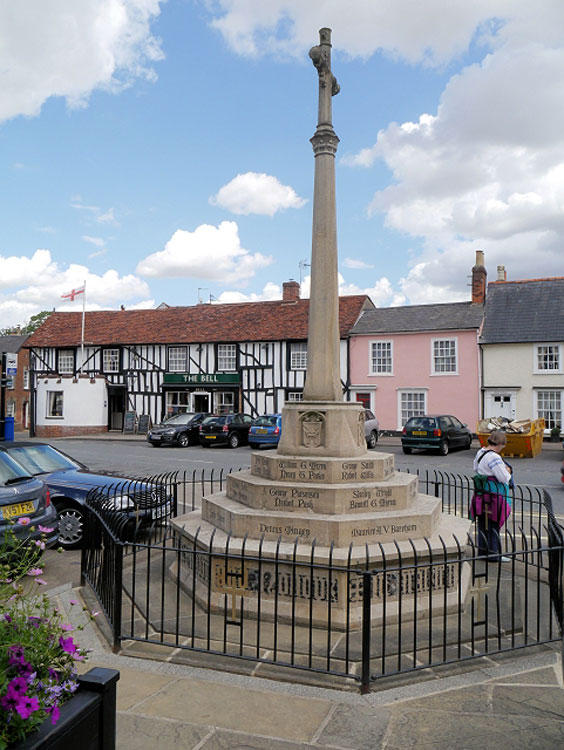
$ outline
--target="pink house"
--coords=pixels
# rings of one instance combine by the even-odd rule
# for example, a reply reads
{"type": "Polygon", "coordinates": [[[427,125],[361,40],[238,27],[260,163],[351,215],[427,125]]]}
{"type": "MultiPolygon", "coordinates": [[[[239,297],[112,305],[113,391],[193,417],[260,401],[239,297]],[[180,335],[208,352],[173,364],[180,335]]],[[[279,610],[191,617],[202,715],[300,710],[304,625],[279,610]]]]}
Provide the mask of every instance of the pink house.
{"type": "Polygon", "coordinates": [[[477,252],[477,265],[472,270],[472,302],[421,305],[365,310],[350,332],[350,378],[349,399],[362,402],[377,415],[382,430],[400,430],[411,416],[422,414],[453,414],[475,431],[479,417],[480,399],[480,363],[477,339],[483,316],[483,303],[485,298],[486,272],[483,266],[483,253],[477,252]]]}

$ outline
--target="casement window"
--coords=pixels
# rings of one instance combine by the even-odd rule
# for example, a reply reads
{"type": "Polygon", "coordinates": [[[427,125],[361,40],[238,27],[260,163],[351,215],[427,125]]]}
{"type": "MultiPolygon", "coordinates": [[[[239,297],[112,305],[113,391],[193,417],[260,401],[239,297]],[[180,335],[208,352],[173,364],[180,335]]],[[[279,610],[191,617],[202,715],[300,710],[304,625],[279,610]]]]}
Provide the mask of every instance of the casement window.
{"type": "Polygon", "coordinates": [[[28,368],[25,368],[23,374],[23,386],[24,390],[29,390],[30,388],[30,372],[28,368]]]}
{"type": "Polygon", "coordinates": [[[562,372],[562,358],[560,345],[556,344],[543,344],[535,346],[535,366],[534,371],[537,373],[558,373],[562,372]]]}
{"type": "Polygon", "coordinates": [[[307,342],[301,342],[299,343],[294,343],[290,344],[290,370],[307,370],[307,342]]]}
{"type": "Polygon", "coordinates": [[[562,407],[564,390],[540,390],[536,392],[536,405],[538,418],[544,418],[545,422],[545,429],[549,430],[557,426],[562,427],[562,407]]]}
{"type": "Polygon", "coordinates": [[[59,418],[63,417],[63,391],[47,391],[46,396],[47,396],[46,409],[46,416],[52,418],[59,418]]]}
{"type": "Polygon", "coordinates": [[[59,374],[74,374],[75,364],[75,353],[73,349],[62,349],[58,351],[58,355],[57,370],[59,374]]]}
{"type": "Polygon", "coordinates": [[[168,347],[168,372],[187,372],[188,367],[187,350],[186,346],[181,346],[177,347],[168,347]]]}
{"type": "Polygon", "coordinates": [[[120,364],[120,350],[117,348],[109,348],[103,350],[102,359],[102,370],[106,373],[115,373],[119,372],[120,364]]]}
{"type": "Polygon", "coordinates": [[[457,373],[458,369],[457,362],[457,339],[436,339],[432,341],[432,374],[448,374],[457,373]]]}
{"type": "Polygon", "coordinates": [[[15,418],[16,410],[16,401],[13,399],[9,399],[6,404],[6,416],[15,418]]]}
{"type": "Polygon", "coordinates": [[[237,345],[233,344],[219,344],[217,347],[217,371],[235,371],[237,368],[237,345]]]}
{"type": "Polygon", "coordinates": [[[286,401],[291,402],[299,402],[303,401],[303,392],[301,391],[291,391],[287,393],[286,401]]]}
{"type": "Polygon", "coordinates": [[[410,417],[421,416],[426,413],[426,390],[406,390],[399,392],[399,406],[400,426],[403,427],[410,417]]]}
{"type": "Polygon", "coordinates": [[[235,394],[232,392],[227,392],[219,391],[214,394],[214,413],[219,414],[230,414],[235,412],[235,394]]]}
{"type": "Polygon", "coordinates": [[[130,369],[136,370],[143,369],[143,358],[141,352],[141,348],[132,347],[129,351],[129,355],[130,369]]]}
{"type": "Polygon", "coordinates": [[[393,341],[375,341],[371,343],[371,374],[377,375],[380,374],[393,374],[393,341]]]}

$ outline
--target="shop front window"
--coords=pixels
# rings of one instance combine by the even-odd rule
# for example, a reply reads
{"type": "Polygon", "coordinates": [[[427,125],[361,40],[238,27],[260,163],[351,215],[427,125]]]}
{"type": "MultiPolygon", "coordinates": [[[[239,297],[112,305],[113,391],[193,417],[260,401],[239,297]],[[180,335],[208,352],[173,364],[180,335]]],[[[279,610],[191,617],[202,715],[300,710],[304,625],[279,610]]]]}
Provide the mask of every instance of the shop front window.
{"type": "Polygon", "coordinates": [[[219,414],[225,414],[234,413],[235,409],[235,396],[233,392],[218,391],[214,395],[214,413],[219,414]]]}

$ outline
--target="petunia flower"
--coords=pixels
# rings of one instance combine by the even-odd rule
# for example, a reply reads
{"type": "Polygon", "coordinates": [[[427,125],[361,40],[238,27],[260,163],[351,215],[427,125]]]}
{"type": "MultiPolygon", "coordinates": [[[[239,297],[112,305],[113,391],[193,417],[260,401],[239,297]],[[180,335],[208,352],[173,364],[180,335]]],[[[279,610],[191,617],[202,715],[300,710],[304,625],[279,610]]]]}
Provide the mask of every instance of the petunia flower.
{"type": "Polygon", "coordinates": [[[25,694],[28,688],[28,684],[26,680],[22,677],[19,676],[12,679],[8,685],[7,694],[11,694],[20,696],[25,694]]]}
{"type": "Polygon", "coordinates": [[[53,706],[48,708],[46,713],[51,715],[51,725],[55,725],[59,718],[60,714],[60,710],[58,705],[54,704],[53,706]]]}
{"type": "Polygon", "coordinates": [[[26,719],[35,711],[39,709],[39,702],[37,696],[31,696],[24,695],[20,699],[15,709],[22,718],[26,719]]]}

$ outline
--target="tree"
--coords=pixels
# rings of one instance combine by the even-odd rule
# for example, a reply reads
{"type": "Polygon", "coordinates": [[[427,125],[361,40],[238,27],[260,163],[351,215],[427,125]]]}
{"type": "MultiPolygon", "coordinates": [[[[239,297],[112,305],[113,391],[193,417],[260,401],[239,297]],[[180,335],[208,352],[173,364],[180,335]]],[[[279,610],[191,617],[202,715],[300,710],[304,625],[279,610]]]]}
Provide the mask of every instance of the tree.
{"type": "Polygon", "coordinates": [[[51,315],[52,311],[45,311],[45,310],[35,315],[31,316],[28,322],[21,330],[21,334],[30,334],[37,330],[45,321],[50,315],[51,315]]]}

